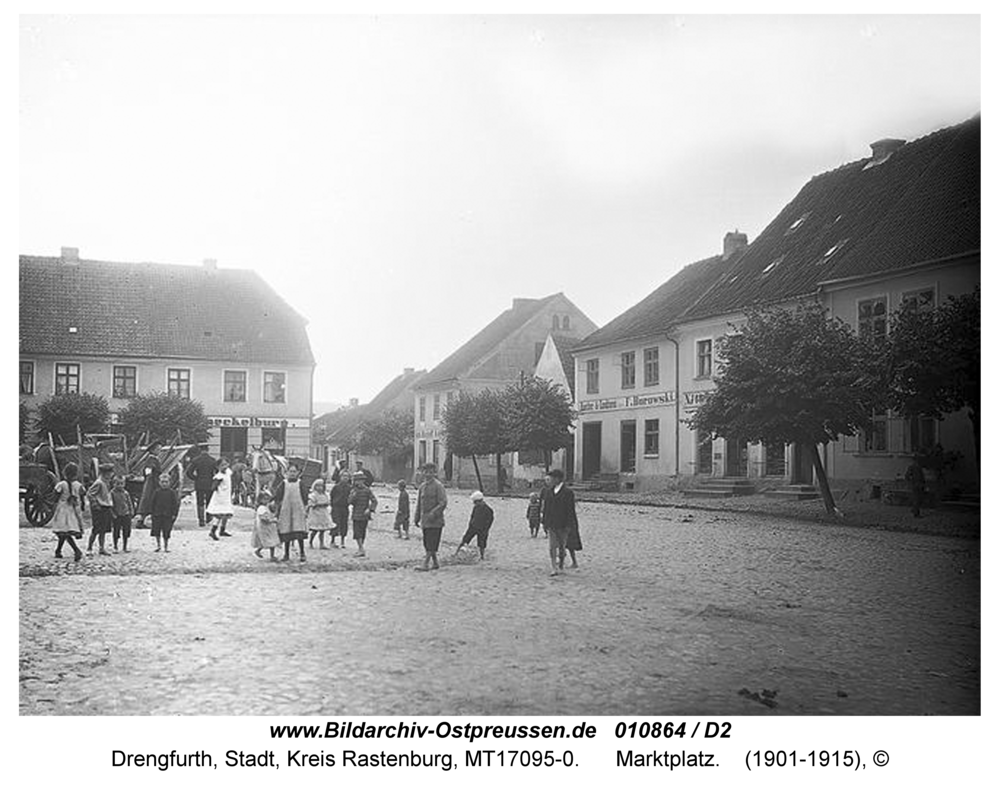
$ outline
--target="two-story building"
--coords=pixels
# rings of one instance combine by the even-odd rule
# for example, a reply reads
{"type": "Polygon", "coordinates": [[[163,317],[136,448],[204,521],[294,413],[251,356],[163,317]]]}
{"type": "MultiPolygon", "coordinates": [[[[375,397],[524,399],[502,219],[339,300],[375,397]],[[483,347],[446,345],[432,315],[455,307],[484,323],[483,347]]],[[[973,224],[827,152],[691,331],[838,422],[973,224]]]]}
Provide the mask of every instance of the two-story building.
{"type": "MultiPolygon", "coordinates": [[[[447,358],[427,373],[414,388],[414,460],[417,466],[433,460],[443,471],[443,477],[458,484],[473,484],[476,479],[471,459],[454,458],[448,451],[443,426],[443,413],[449,402],[461,391],[475,394],[487,388],[501,388],[533,373],[549,335],[578,339],[594,330],[597,326],[561,292],[540,299],[514,298],[511,307],[503,312],[447,358]]],[[[513,477],[510,455],[502,457],[509,479],[513,477]]],[[[495,472],[495,457],[483,457],[483,463],[495,472]]]]}
{"type": "Polygon", "coordinates": [[[260,445],[282,454],[309,455],[314,361],[304,320],[254,271],[219,268],[212,259],[200,266],[110,262],[80,259],[76,249],[64,248],[60,257],[20,256],[19,330],[20,398],[31,411],[53,393],[88,392],[108,398],[113,424],[117,415],[135,395],[161,392],[201,402],[211,425],[209,448],[215,455],[241,453],[260,445]]]}
{"type": "Polygon", "coordinates": [[[575,406],[579,413],[575,442],[576,474],[583,479],[618,474],[621,488],[649,490],[671,485],[679,474],[691,472],[678,463],[685,461],[687,452],[681,450],[681,442],[689,438],[681,419],[692,410],[711,384],[712,364],[704,355],[694,356],[679,345],[674,333],[684,313],[722,273],[729,269],[746,246],[747,238],[740,232],[726,234],[721,254],[688,265],[643,300],[582,340],[572,351],[575,361],[575,406]]]}
{"type": "MultiPolygon", "coordinates": [[[[883,140],[873,143],[871,156],[814,177],[751,244],[735,253],[689,265],[650,296],[583,341],[576,350],[577,406],[581,412],[577,441],[578,467],[585,478],[600,472],[619,472],[624,487],[645,488],[675,484],[708,474],[810,484],[813,476],[804,445],[745,444],[735,439],[711,441],[684,425],[713,385],[718,370],[718,340],[742,322],[747,308],[818,303],[865,337],[887,336],[891,314],[899,308],[930,309],[952,296],[973,292],[980,283],[980,121],[978,117],[913,141],[883,140]],[[636,407],[650,401],[630,392],[641,383],[646,389],[640,354],[664,345],[672,356],[675,373],[663,391],[658,413],[636,407]],[[655,446],[664,416],[673,421],[674,444],[655,446]]],[[[940,421],[928,418],[903,419],[890,412],[874,414],[875,429],[822,447],[823,462],[831,481],[844,488],[898,477],[914,453],[938,445],[962,455],[955,474],[974,484],[978,474],[973,427],[966,413],[952,413],[940,421]]]]}

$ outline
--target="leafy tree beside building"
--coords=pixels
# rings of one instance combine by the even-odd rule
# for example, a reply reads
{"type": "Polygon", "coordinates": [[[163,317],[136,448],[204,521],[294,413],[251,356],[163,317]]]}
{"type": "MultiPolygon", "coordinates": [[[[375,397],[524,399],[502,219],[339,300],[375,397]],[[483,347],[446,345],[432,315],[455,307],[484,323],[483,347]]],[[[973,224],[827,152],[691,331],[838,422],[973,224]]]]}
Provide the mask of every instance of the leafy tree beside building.
{"type": "Polygon", "coordinates": [[[871,426],[871,415],[880,402],[880,380],[875,371],[877,351],[861,339],[842,321],[829,319],[819,307],[800,307],[794,310],[777,308],[750,312],[746,324],[720,341],[721,370],[715,387],[690,422],[691,429],[706,431],[716,437],[733,438],[747,441],[796,443],[809,452],[827,511],[839,515],[817,447],[871,426]]]}
{"type": "Polygon", "coordinates": [[[548,380],[536,377],[531,377],[504,391],[504,404],[507,415],[507,442],[513,450],[521,452],[538,452],[544,456],[547,471],[552,453],[573,444],[573,429],[575,414],[569,394],[560,386],[548,380]]]}
{"type": "Polygon", "coordinates": [[[39,441],[47,441],[49,433],[57,443],[61,441],[67,445],[76,444],[78,433],[101,433],[107,430],[110,417],[108,402],[104,397],[89,393],[65,393],[54,395],[42,402],[38,409],[35,427],[39,441]]]}
{"type": "Polygon", "coordinates": [[[147,395],[140,395],[130,399],[127,406],[119,413],[119,426],[130,442],[137,440],[147,433],[150,441],[169,443],[180,433],[180,443],[201,443],[209,438],[209,423],[200,402],[164,393],[152,393],[147,395]]]}
{"type": "Polygon", "coordinates": [[[980,446],[981,353],[981,314],[980,291],[978,287],[974,292],[949,299],[937,308],[925,311],[914,308],[902,309],[894,315],[885,354],[889,406],[906,417],[924,416],[941,419],[945,414],[967,408],[973,428],[978,461],[980,446]]]}

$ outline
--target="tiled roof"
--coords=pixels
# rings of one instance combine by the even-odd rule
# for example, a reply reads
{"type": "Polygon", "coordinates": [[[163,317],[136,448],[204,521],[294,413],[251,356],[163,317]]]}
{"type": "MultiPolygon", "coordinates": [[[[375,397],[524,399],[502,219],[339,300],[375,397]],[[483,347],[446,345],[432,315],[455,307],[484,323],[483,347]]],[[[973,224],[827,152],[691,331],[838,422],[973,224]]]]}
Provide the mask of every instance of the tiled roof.
{"type": "Polygon", "coordinates": [[[902,145],[880,164],[866,158],[814,177],[746,249],[734,267],[724,275],[686,312],[685,320],[737,311],[756,304],[774,303],[815,292],[820,282],[899,269],[922,262],[979,250],[980,244],[980,121],[978,117],[902,145]]]}
{"type": "Polygon", "coordinates": [[[408,370],[399,375],[388,384],[366,405],[372,412],[376,414],[388,409],[413,410],[413,387],[418,384],[427,373],[427,370],[408,370]]]}
{"type": "Polygon", "coordinates": [[[561,363],[569,385],[571,395],[575,394],[575,362],[572,353],[580,343],[580,339],[560,334],[551,334],[555,346],[560,358],[561,363]]]}
{"type": "Polygon", "coordinates": [[[59,257],[20,256],[20,311],[19,348],[25,354],[84,355],[153,358],[176,358],[311,365],[314,361],[303,319],[253,271],[145,263],[127,263],[81,260],[76,264],[64,264],[59,257]]]}
{"type": "Polygon", "coordinates": [[[641,301],[596,331],[588,335],[574,348],[574,352],[650,336],[664,332],[681,318],[685,311],[710,287],[712,283],[736,262],[736,253],[727,259],[719,255],[689,264],[641,301]]]}
{"type": "Polygon", "coordinates": [[[557,293],[540,299],[517,299],[512,307],[503,312],[462,346],[430,371],[416,387],[420,388],[457,378],[465,374],[491,350],[517,329],[537,314],[545,305],[561,295],[557,293]]]}
{"type": "Polygon", "coordinates": [[[334,444],[353,434],[358,428],[363,420],[376,417],[386,410],[393,409],[411,411],[413,407],[413,386],[427,374],[426,370],[404,371],[396,377],[367,404],[348,408],[342,408],[323,415],[316,419],[316,423],[325,435],[324,442],[334,444]]]}

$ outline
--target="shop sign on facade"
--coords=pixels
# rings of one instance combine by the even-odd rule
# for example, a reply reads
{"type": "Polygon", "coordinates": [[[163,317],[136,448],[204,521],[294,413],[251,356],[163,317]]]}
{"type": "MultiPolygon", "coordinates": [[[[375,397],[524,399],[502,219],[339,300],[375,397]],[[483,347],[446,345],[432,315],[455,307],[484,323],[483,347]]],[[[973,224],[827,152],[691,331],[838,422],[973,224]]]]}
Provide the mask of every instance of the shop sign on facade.
{"type": "Polygon", "coordinates": [[[685,410],[697,410],[704,402],[706,398],[711,391],[693,391],[693,392],[684,392],[684,406],[685,410]]]}
{"type": "Polygon", "coordinates": [[[309,428],[310,422],[308,418],[290,418],[284,419],[280,418],[248,416],[208,416],[209,426],[214,428],[223,427],[250,427],[273,428],[309,428]]]}
{"type": "Polygon", "coordinates": [[[634,395],[617,398],[608,398],[580,401],[579,412],[590,412],[614,410],[624,408],[633,408],[674,405],[675,393],[671,391],[648,394],[634,395]]]}

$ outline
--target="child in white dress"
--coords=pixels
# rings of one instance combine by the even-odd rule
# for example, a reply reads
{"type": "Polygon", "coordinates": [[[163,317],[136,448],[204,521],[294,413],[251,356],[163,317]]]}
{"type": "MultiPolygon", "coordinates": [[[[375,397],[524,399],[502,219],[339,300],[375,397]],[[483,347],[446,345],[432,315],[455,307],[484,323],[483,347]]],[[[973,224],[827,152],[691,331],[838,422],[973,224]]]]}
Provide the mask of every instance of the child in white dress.
{"type": "Polygon", "coordinates": [[[227,458],[223,457],[218,460],[218,470],[213,478],[213,493],[206,510],[212,517],[212,525],[209,535],[214,540],[218,540],[219,536],[227,537],[233,534],[226,532],[227,523],[234,513],[232,498],[232,475],[227,458]],[[219,523],[217,528],[216,521],[219,523]]]}
{"type": "Polygon", "coordinates": [[[59,497],[50,526],[57,536],[58,541],[55,553],[56,558],[61,558],[63,545],[68,542],[74,552],[74,561],[80,561],[82,554],[74,539],[83,535],[83,525],[82,510],[84,495],[83,485],[77,480],[78,470],[76,463],[68,463],[63,470],[63,479],[57,483],[55,489],[59,497]]]}
{"type": "Polygon", "coordinates": [[[325,490],[325,483],[323,479],[319,478],[313,482],[308,498],[306,523],[309,531],[309,547],[313,547],[314,538],[318,532],[319,538],[319,550],[326,550],[324,543],[325,534],[333,529],[333,523],[330,510],[330,499],[325,490]]]}

